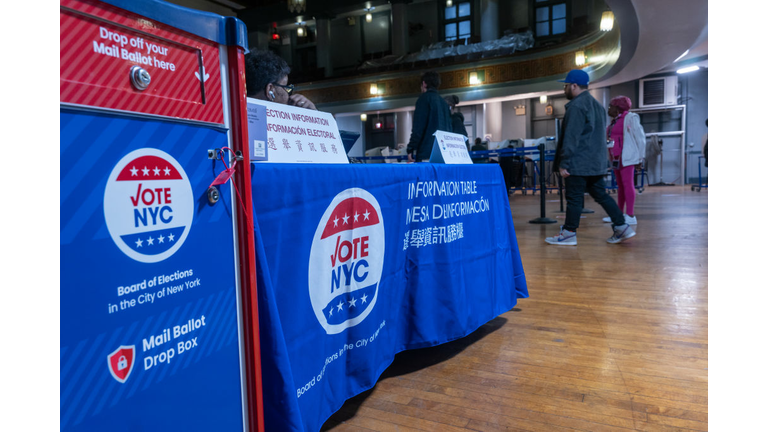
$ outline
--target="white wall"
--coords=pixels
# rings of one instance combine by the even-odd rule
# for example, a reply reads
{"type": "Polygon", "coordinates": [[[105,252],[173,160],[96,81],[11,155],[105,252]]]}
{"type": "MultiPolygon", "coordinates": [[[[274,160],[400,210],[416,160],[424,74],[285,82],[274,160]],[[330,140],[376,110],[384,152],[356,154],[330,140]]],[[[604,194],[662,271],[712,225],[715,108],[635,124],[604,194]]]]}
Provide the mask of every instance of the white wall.
{"type": "Polygon", "coordinates": [[[514,101],[507,101],[502,103],[502,114],[503,122],[501,139],[524,139],[528,137],[528,119],[531,111],[529,108],[529,103],[524,100],[518,100],[514,101]],[[526,114],[519,116],[515,114],[515,107],[520,105],[526,105],[526,114]]]}

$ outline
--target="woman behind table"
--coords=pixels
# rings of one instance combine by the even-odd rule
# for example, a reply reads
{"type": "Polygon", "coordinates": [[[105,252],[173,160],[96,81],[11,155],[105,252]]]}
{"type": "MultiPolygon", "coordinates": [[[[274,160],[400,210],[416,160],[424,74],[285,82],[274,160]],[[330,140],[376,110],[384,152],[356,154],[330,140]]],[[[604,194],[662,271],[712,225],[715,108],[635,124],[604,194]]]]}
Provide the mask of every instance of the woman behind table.
{"type": "Polygon", "coordinates": [[[284,60],[270,51],[252,51],[245,55],[246,92],[248,97],[315,110],[315,105],[303,95],[293,93],[293,85],[288,85],[288,75],[291,69],[284,60]]]}
{"type": "MultiPolygon", "coordinates": [[[[629,225],[637,225],[637,220],[634,212],[635,196],[634,177],[636,165],[640,164],[645,151],[646,140],[644,131],[638,114],[630,112],[631,106],[631,100],[625,96],[616,96],[609,104],[608,113],[612,120],[607,129],[607,137],[609,144],[609,152],[618,187],[617,205],[623,211],[626,204],[625,219],[629,225]]],[[[611,222],[610,217],[605,217],[603,222],[611,222]]]]}

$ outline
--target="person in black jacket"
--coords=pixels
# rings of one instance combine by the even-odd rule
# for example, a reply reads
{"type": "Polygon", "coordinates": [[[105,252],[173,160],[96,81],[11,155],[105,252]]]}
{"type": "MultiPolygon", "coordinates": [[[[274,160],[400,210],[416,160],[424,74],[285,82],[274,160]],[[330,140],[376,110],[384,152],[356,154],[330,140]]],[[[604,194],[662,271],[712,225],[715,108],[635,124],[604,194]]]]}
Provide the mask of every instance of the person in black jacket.
{"type": "Polygon", "coordinates": [[[449,106],[451,111],[452,128],[452,132],[463,135],[463,136],[467,137],[468,135],[467,131],[464,125],[464,115],[460,112],[455,110],[456,105],[460,102],[458,96],[454,95],[444,97],[449,106]]]}
{"type": "Polygon", "coordinates": [[[437,89],[441,82],[439,74],[433,71],[427,71],[421,77],[421,93],[416,103],[411,136],[407,148],[409,162],[428,160],[431,154],[434,138],[433,134],[438,130],[452,132],[450,109],[445,100],[438,94],[437,89]]]}
{"type": "Polygon", "coordinates": [[[565,221],[558,236],[545,238],[546,243],[558,245],[577,245],[576,231],[579,225],[584,202],[584,193],[589,193],[611,218],[614,235],[606,241],[613,244],[619,243],[636,235],[635,231],[627,224],[624,215],[613,198],[606,193],[604,181],[608,166],[606,155],[607,142],[606,137],[606,112],[603,106],[588,93],[589,76],[587,72],[577,69],[569,71],[564,81],[564,93],[569,102],[565,105],[566,111],[562,124],[554,160],[553,168],[563,178],[567,203],[565,221]]]}

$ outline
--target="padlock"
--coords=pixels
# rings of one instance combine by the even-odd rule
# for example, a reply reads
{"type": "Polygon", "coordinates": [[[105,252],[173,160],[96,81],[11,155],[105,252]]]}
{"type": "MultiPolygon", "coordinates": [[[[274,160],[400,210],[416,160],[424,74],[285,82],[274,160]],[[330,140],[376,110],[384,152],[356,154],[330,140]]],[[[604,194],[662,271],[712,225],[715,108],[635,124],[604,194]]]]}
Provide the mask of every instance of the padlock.
{"type": "Polygon", "coordinates": [[[118,361],[117,365],[117,369],[120,370],[126,369],[128,366],[125,356],[121,356],[118,361]]]}

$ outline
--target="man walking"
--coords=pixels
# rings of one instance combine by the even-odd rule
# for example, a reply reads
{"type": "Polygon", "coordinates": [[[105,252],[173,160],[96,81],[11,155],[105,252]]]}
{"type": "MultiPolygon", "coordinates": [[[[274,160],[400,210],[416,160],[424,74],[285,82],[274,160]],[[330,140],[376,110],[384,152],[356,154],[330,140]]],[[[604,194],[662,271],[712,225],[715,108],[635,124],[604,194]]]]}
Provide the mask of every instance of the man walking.
{"type": "Polygon", "coordinates": [[[606,242],[611,243],[619,243],[636,235],[635,231],[625,222],[623,214],[614,200],[606,192],[603,178],[607,171],[606,144],[606,110],[588,93],[589,75],[582,70],[574,69],[569,72],[564,81],[564,92],[568,100],[557,147],[553,169],[558,170],[564,180],[566,197],[566,219],[558,236],[545,238],[546,243],[560,245],[577,245],[576,230],[578,229],[584,202],[584,193],[588,192],[611,218],[613,234],[606,242]]]}
{"type": "Polygon", "coordinates": [[[441,82],[439,73],[432,71],[427,71],[421,77],[421,94],[417,100],[415,107],[411,136],[407,148],[409,162],[426,160],[430,158],[434,141],[434,133],[438,130],[452,133],[452,124],[450,108],[444,99],[438,94],[437,89],[441,82]]]}

